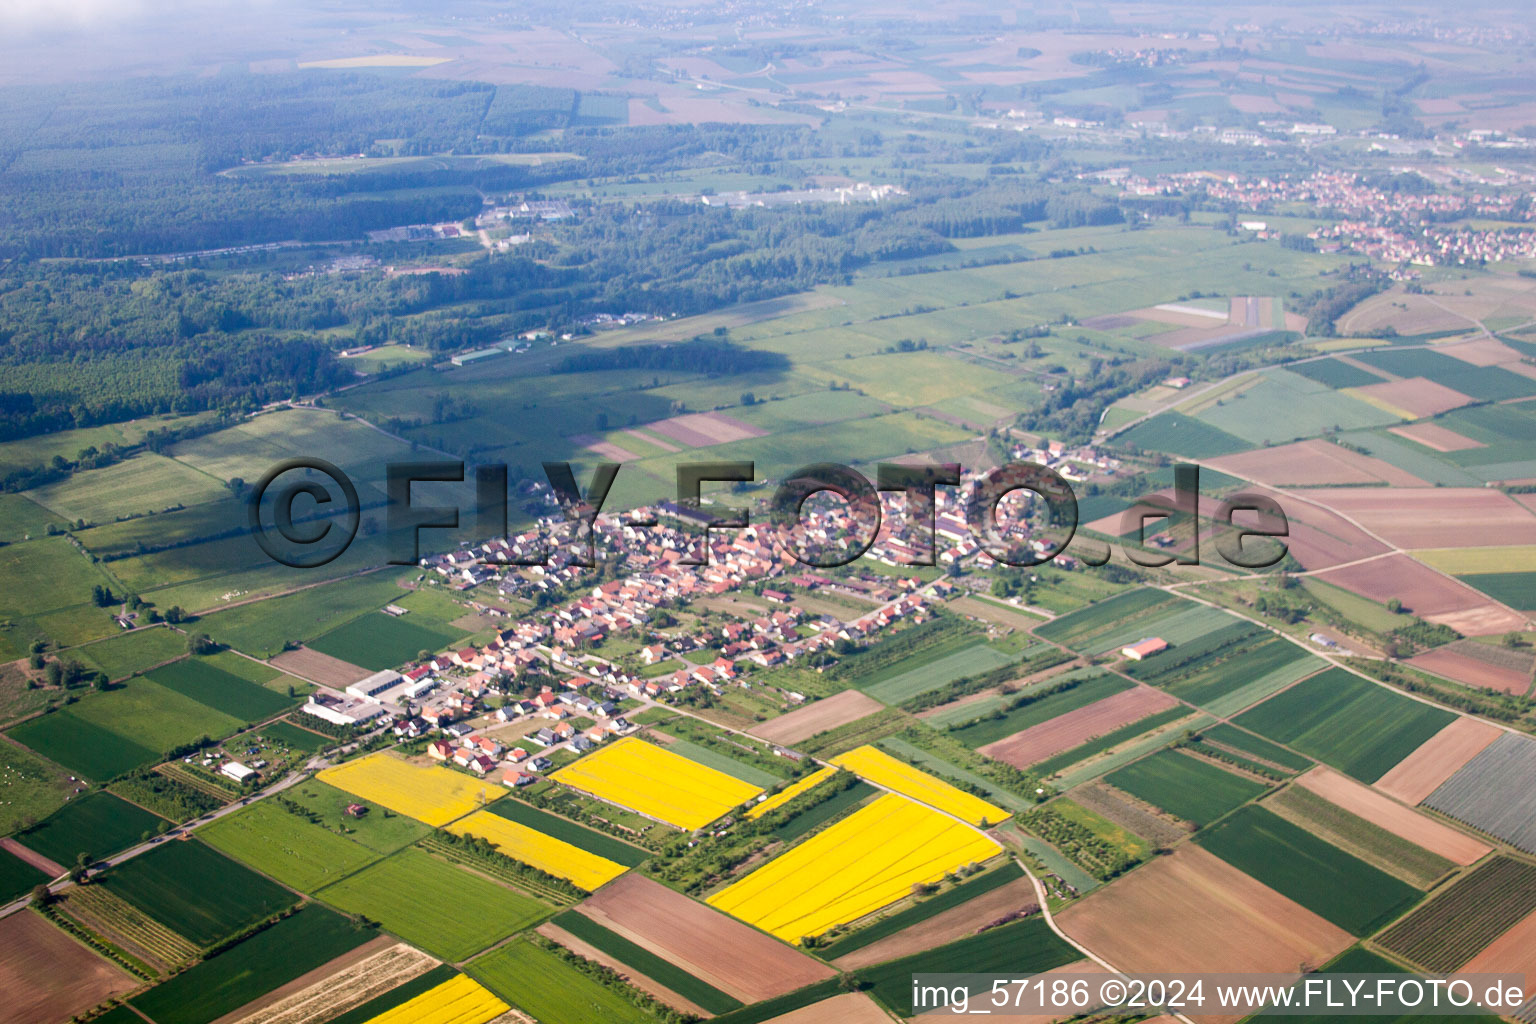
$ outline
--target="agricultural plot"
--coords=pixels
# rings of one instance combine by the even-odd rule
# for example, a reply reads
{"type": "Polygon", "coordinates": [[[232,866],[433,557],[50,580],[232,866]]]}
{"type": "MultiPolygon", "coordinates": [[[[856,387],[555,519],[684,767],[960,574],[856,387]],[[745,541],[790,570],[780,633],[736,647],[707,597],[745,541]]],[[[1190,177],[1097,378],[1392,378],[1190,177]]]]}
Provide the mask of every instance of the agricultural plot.
{"type": "Polygon", "coordinates": [[[359,914],[380,923],[386,930],[444,960],[458,962],[549,915],[552,908],[473,872],[435,858],[419,849],[408,848],[319,891],[318,898],[349,913],[359,914]],[[473,906],[473,913],[457,912],[473,906]]]}
{"type": "Polygon", "coordinates": [[[1034,632],[1040,637],[1080,651],[1090,650],[1094,645],[1094,639],[1112,630],[1121,629],[1128,620],[1149,621],[1171,609],[1187,607],[1188,603],[1181,598],[1153,588],[1143,588],[1124,592],[1094,603],[1088,607],[1062,616],[1038,627],[1034,632]]]}
{"type": "Polygon", "coordinates": [[[1260,763],[1291,774],[1312,768],[1312,761],[1282,747],[1226,723],[1222,723],[1201,732],[1202,742],[1244,755],[1260,763]]]}
{"type": "Polygon", "coordinates": [[[1367,783],[1375,781],[1456,717],[1450,712],[1405,698],[1336,667],[1309,678],[1280,693],[1237,718],[1236,724],[1315,758],[1367,783]]]}
{"type": "Polygon", "coordinates": [[[9,731],[8,735],[53,760],[92,779],[105,780],[161,759],[166,751],[205,736],[219,738],[235,732],[245,723],[142,677],[135,677],[106,692],[90,694],[80,701],[61,710],[29,720],[9,731]]]}
{"type": "Polygon", "coordinates": [[[1458,579],[1497,601],[1517,610],[1525,612],[1536,611],[1536,572],[1522,571],[1501,573],[1485,573],[1458,575],[1458,579]]]}
{"type": "Polygon", "coordinates": [[[1504,734],[1502,730],[1488,723],[1469,717],[1459,717],[1448,726],[1437,733],[1380,778],[1374,786],[1408,805],[1419,805],[1466,764],[1504,734]]]}
{"type": "MultiPolygon", "coordinates": [[[[1286,639],[1272,635],[1251,633],[1230,648],[1220,652],[1217,658],[1202,664],[1192,664],[1159,673],[1149,680],[1164,685],[1171,695],[1208,709],[1227,705],[1240,698],[1250,704],[1325,666],[1325,662],[1286,639]],[[1163,675],[1173,676],[1165,681],[1163,675]]],[[[1179,655],[1181,651],[1171,651],[1164,654],[1179,655]]]]}
{"type": "Polygon", "coordinates": [[[167,627],[153,627],[138,629],[76,649],[70,653],[86,666],[105,672],[110,679],[116,680],[184,656],[186,652],[186,639],[182,634],[167,627]]]}
{"type": "Polygon", "coordinates": [[[750,820],[754,820],[788,803],[803,793],[807,792],[836,774],[836,768],[824,767],[796,781],[752,805],[742,816],[750,820]]]}
{"type": "Polygon", "coordinates": [[[284,791],[283,797],[299,805],[306,813],[315,815],[322,827],[382,855],[390,854],[424,837],[430,831],[426,825],[408,816],[383,809],[376,813],[372,810],[359,819],[346,813],[346,808],[358,799],[353,795],[312,778],[284,791]]]}
{"type": "Polygon", "coordinates": [[[799,812],[788,821],[774,829],[773,836],[780,841],[788,843],[828,822],[836,819],[881,792],[861,779],[852,786],[804,811],[799,812]]]}
{"type": "Polygon", "coordinates": [[[466,966],[469,975],[503,998],[529,1013],[544,1024],[588,1024],[593,1021],[602,1021],[606,1024],[656,1024],[659,1018],[654,1014],[635,1005],[615,989],[604,985],[528,939],[519,938],[502,946],[466,966]]]}
{"type": "Polygon", "coordinates": [[[1524,736],[1507,732],[1477,754],[1424,800],[1422,804],[1530,853],[1536,853],[1536,788],[1529,781],[1536,777],[1536,742],[1524,736]]]}
{"type": "Polygon", "coordinates": [[[572,910],[559,915],[549,923],[562,933],[612,959],[618,964],[644,976],[693,1006],[712,1014],[726,1013],[743,1005],[740,1000],[703,981],[664,958],[597,923],[591,918],[572,910]]]}
{"type": "Polygon", "coordinates": [[[480,837],[492,843],[504,855],[570,881],[588,891],[595,890],[625,872],[627,868],[490,811],[477,811],[451,825],[448,830],[456,834],[480,837]]]}
{"type": "Polygon", "coordinates": [[[1384,410],[1283,369],[1271,369],[1262,372],[1260,381],[1224,398],[1223,403],[1200,411],[1197,418],[1201,423],[1246,441],[1243,447],[1298,440],[1341,429],[1358,429],[1398,423],[1407,418],[1384,410]]]}
{"type": "Polygon", "coordinates": [[[261,738],[296,751],[317,752],[328,747],[336,745],[336,740],[323,734],[315,733],[282,719],[262,726],[259,734],[261,738]]]}
{"type": "Polygon", "coordinates": [[[1390,800],[1378,791],[1325,768],[1319,767],[1299,778],[1298,785],[1404,840],[1417,845],[1455,864],[1466,866],[1474,863],[1491,852],[1488,844],[1419,812],[1390,800]]]}
{"type": "Polygon", "coordinates": [[[1536,867],[1503,855],[1487,862],[1380,935],[1377,940],[1382,947],[1437,974],[1455,971],[1536,908],[1536,867]]]}
{"type": "Polygon", "coordinates": [[[1254,446],[1246,440],[1218,427],[1175,411],[1158,414],[1117,436],[1116,443],[1131,448],[1201,459],[1243,451],[1254,446]]]}
{"type": "MultiPolygon", "coordinates": [[[[674,754],[684,757],[697,764],[716,770],[753,786],[764,788],[772,786],[782,781],[782,777],[733,756],[727,752],[734,747],[729,741],[718,747],[709,747],[684,739],[671,738],[670,742],[665,742],[665,749],[674,754]]],[[[660,729],[649,732],[646,737],[671,737],[672,734],[660,729]]]]}
{"type": "Polygon", "coordinates": [[[198,946],[206,947],[294,904],[296,897],[287,890],[237,864],[196,839],[167,842],[114,868],[103,877],[107,888],[198,946]]]}
{"type": "Polygon", "coordinates": [[[872,746],[862,746],[832,759],[832,764],[852,772],[877,785],[979,826],[1000,823],[1008,817],[1008,811],[988,803],[904,762],[897,759],[872,746]]]}
{"type": "Polygon", "coordinates": [[[825,731],[856,721],[865,716],[881,710],[883,706],[877,701],[856,690],[849,689],[749,728],[750,734],[774,743],[792,745],[825,731]]]}
{"type": "Polygon", "coordinates": [[[1135,687],[1024,730],[1005,739],[979,748],[978,752],[1022,769],[1082,745],[1096,737],[1111,735],[1144,719],[1179,706],[1172,697],[1148,687],[1135,687]]]}
{"type": "Polygon", "coordinates": [[[1258,806],[1247,806],[1196,839],[1200,846],[1354,935],[1369,934],[1416,902],[1420,895],[1413,887],[1348,854],[1299,827],[1258,806]]]}
{"type": "Polygon", "coordinates": [[[742,1003],[754,1003],[782,995],[832,976],[833,970],[806,955],[696,901],[637,874],[626,875],[579,905],[577,911],[597,924],[742,1003]]]}
{"type": "MultiPolygon", "coordinates": [[[[316,994],[316,985],[304,991],[319,1001],[314,1017],[329,1024],[364,1024],[457,976],[457,970],[404,943],[398,943],[334,976],[334,989],[322,981],[327,990],[316,994]],[[329,1016],[333,1007],[342,1011],[338,1016],[329,1016]],[[362,978],[359,968],[368,973],[362,978]]],[[[309,1024],[309,1013],[291,1021],[283,1018],[268,1021],[262,1017],[248,1018],[250,1024],[309,1024]]]]}
{"type": "Polygon", "coordinates": [[[1140,719],[1122,727],[1106,732],[1087,742],[1070,748],[1031,766],[1032,770],[1041,776],[1048,777],[1103,753],[1114,751],[1119,746],[1163,727],[1191,716],[1192,712],[1181,704],[1165,711],[1140,719]]]}
{"type": "Polygon", "coordinates": [[[1263,808],[1310,832],[1331,845],[1420,889],[1426,889],[1454,867],[1451,861],[1430,852],[1326,800],[1312,791],[1300,786],[1291,786],[1262,804],[1263,808]]]}
{"type": "Polygon", "coordinates": [[[1355,359],[1401,377],[1426,377],[1481,401],[1500,401],[1536,394],[1536,381],[1496,366],[1475,366],[1463,360],[1427,349],[1384,348],[1358,354],[1355,359]]]}
{"type": "Polygon", "coordinates": [[[153,670],[146,677],[156,683],[206,706],[249,724],[286,712],[295,702],[284,695],[225,671],[194,656],[153,670]]]}
{"type": "Polygon", "coordinates": [[[787,941],[797,942],[873,912],[910,893],[912,885],[934,883],[958,867],[987,860],[1001,851],[996,843],[917,803],[889,793],[867,807],[795,847],[709,898],[708,903],[787,941]]]}
{"type": "Polygon", "coordinates": [[[362,577],[341,580],[295,593],[229,609],[208,615],[201,624],[215,640],[257,657],[272,657],[282,652],[286,643],[310,639],[394,601],[403,594],[391,573],[379,573],[362,577]]]}
{"type": "Polygon", "coordinates": [[[0,919],[0,990],[5,992],[5,1019],[13,1024],[54,1024],[85,1012],[108,999],[131,991],[140,983],[32,910],[23,910],[0,919]]]}
{"type": "Polygon", "coordinates": [[[872,685],[860,685],[863,692],[888,705],[899,704],[914,697],[948,685],[952,681],[1007,665],[1014,660],[1011,656],[999,651],[985,643],[977,642],[932,661],[886,677],[872,685]]]}
{"type": "Polygon", "coordinates": [[[483,1024],[499,1017],[510,1009],[508,1004],[467,976],[458,975],[374,1018],[371,1024],[483,1024]]]}
{"type": "Polygon", "coordinates": [[[413,615],[397,618],[379,612],[360,616],[307,642],[309,648],[343,661],[375,671],[399,667],[415,659],[421,650],[435,652],[451,645],[464,636],[463,632],[447,626],[418,620],[413,615]]]}
{"type": "Polygon", "coordinates": [[[432,826],[440,827],[477,809],[501,795],[491,783],[477,780],[436,765],[421,765],[382,752],[322,770],[315,778],[352,794],[367,802],[373,802],[432,826]]]}
{"type": "Polygon", "coordinates": [[[1169,856],[1159,858],[1065,909],[1057,920],[1068,935],[1092,949],[1123,970],[1142,972],[1172,971],[1295,972],[1299,963],[1323,963],[1354,942],[1348,933],[1196,845],[1185,844],[1169,856]]]}
{"type": "Polygon", "coordinates": [[[207,1024],[376,937],[376,933],[324,908],[312,904],[131,1000],[132,1005],[159,1024],[207,1024]]]}
{"type": "Polygon", "coordinates": [[[1132,688],[1135,684],[1117,676],[1105,674],[1090,674],[1073,680],[1047,684],[1046,689],[1053,691],[1033,695],[1028,691],[1012,700],[1002,711],[990,713],[972,722],[948,729],[948,735],[965,745],[979,750],[1025,730],[1132,688]],[[1057,691],[1056,686],[1068,686],[1057,691]]]}
{"type": "Polygon", "coordinates": [[[145,832],[153,833],[165,822],[160,817],[104,791],[97,791],[72,800],[57,812],[18,838],[26,847],[60,864],[71,865],[80,853],[87,853],[92,860],[103,858],[140,842],[145,832]]]}
{"type": "Polygon", "coordinates": [[[199,838],[220,851],[300,891],[313,892],[379,859],[380,855],[293,812],[272,800],[265,800],[223,818],[198,832],[199,838]]]}
{"type": "Polygon", "coordinates": [[[1382,382],[1385,378],[1372,373],[1352,364],[1343,362],[1338,357],[1294,363],[1287,367],[1290,372],[1298,374],[1331,388],[1338,389],[1349,387],[1359,387],[1382,382]]]}
{"type": "Polygon", "coordinates": [[[634,737],[623,738],[550,776],[557,782],[680,828],[698,829],[761,793],[762,789],[634,737]]]}
{"type": "Polygon", "coordinates": [[[28,492],[29,498],[65,519],[101,522],[136,515],[159,513],[171,505],[190,506],[221,499],[234,503],[221,480],[208,476],[163,455],[144,453],[109,466],[75,473],[63,480],[28,492]]]}
{"type": "MultiPolygon", "coordinates": [[[[818,950],[823,959],[835,961],[872,946],[884,946],[886,940],[920,924],[948,914],[1000,889],[1011,889],[1014,883],[1024,881],[1029,897],[1026,903],[1034,903],[1034,890],[1025,880],[1023,870],[1014,862],[1007,862],[1001,867],[954,885],[940,893],[882,917],[850,934],[838,937],[818,950]]],[[[892,958],[886,955],[874,959],[865,958],[862,962],[871,963],[892,958]]],[[[926,943],[927,949],[937,943],[926,943]]]]}
{"type": "Polygon", "coordinates": [[[608,835],[590,829],[515,799],[508,799],[489,805],[489,812],[526,827],[535,830],[589,854],[626,867],[636,867],[651,856],[650,852],[608,835]]]}
{"type": "MultiPolygon", "coordinates": [[[[1390,975],[1411,973],[1394,962],[1361,947],[1356,947],[1349,950],[1318,972],[1318,976],[1371,974],[1390,975]]],[[[1394,1003],[1390,1000],[1384,1000],[1376,1006],[1383,1012],[1363,1019],[1377,1024],[1429,1024],[1434,1020],[1450,1021],[1449,1017],[1439,1018],[1426,1014],[1420,1009],[1394,1003]]],[[[1337,1024],[1338,1014],[1301,1014],[1289,1013],[1285,1015],[1286,1024],[1337,1024]]],[[[1501,1019],[1489,1013],[1479,1014],[1458,1014],[1454,1020],[1468,1024],[1495,1024],[1501,1019]]],[[[1249,1019],[1256,1021],[1271,1021],[1278,1018],[1279,1014],[1263,1013],[1249,1019]]]]}
{"type": "Polygon", "coordinates": [[[0,899],[8,903],[27,894],[35,885],[52,881],[52,876],[33,864],[9,851],[0,849],[0,899]]]}
{"type": "Polygon", "coordinates": [[[1264,784],[1228,772],[1207,761],[1173,750],[1164,750],[1104,776],[1109,784],[1173,815],[1200,826],[1207,825],[1263,792],[1264,784]]]}

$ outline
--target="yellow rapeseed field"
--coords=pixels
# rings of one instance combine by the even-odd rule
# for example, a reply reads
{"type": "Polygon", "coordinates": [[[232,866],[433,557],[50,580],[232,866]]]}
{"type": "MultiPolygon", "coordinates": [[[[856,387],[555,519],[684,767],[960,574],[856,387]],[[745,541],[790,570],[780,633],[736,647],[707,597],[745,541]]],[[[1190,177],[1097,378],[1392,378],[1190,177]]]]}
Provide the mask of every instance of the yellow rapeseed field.
{"type": "Polygon", "coordinates": [[[851,771],[865,779],[978,826],[985,822],[990,825],[998,825],[1009,817],[1009,812],[984,801],[897,759],[872,746],[865,745],[832,759],[833,764],[851,771]]]}
{"type": "Polygon", "coordinates": [[[885,794],[865,808],[797,846],[707,899],[709,904],[792,943],[862,917],[909,895],[914,884],[935,882],[966,864],[985,861],[1001,851],[1000,845],[957,822],[900,795],[885,794]]]}
{"type": "Polygon", "coordinates": [[[781,806],[836,774],[837,768],[825,767],[797,781],[779,792],[752,806],[745,814],[746,818],[754,820],[781,806]]]}
{"type": "Polygon", "coordinates": [[[384,753],[378,753],[326,769],[317,776],[319,780],[353,794],[366,802],[372,802],[435,827],[444,825],[480,807],[482,792],[487,802],[500,795],[496,785],[461,775],[445,767],[418,765],[384,753]]]}
{"type": "Polygon", "coordinates": [[[453,824],[449,830],[457,834],[478,836],[489,841],[503,854],[568,880],[589,891],[595,890],[626,871],[625,867],[489,811],[479,811],[453,824]]]}
{"type": "Polygon", "coordinates": [[[367,1024],[483,1024],[507,1012],[511,1007],[492,993],[468,977],[460,975],[371,1019],[367,1024]]]}
{"type": "Polygon", "coordinates": [[[762,788],[700,764],[641,739],[628,736],[554,773],[551,777],[558,782],[664,822],[689,830],[700,828],[762,792],[762,788]]]}

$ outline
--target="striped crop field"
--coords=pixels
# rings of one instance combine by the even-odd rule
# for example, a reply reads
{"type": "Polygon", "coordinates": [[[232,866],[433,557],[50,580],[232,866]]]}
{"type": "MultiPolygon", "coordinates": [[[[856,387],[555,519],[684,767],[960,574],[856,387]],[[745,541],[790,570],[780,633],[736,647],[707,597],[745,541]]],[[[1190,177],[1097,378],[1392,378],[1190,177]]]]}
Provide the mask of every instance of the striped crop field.
{"type": "Polygon", "coordinates": [[[940,779],[907,764],[867,744],[832,759],[833,764],[851,771],[869,781],[975,825],[1000,823],[1009,817],[1009,812],[961,790],[940,779]]]}
{"type": "Polygon", "coordinates": [[[488,811],[478,811],[450,826],[450,832],[484,838],[507,856],[549,873],[566,879],[588,891],[595,890],[625,872],[627,868],[519,823],[488,811]]]}
{"type": "Polygon", "coordinates": [[[626,737],[554,773],[551,778],[572,788],[683,829],[696,830],[761,793],[763,789],[637,738],[626,737]]]}
{"type": "Polygon", "coordinates": [[[1509,843],[1528,853],[1536,853],[1536,787],[1530,783],[1536,776],[1536,741],[1511,733],[1500,737],[1443,783],[1423,801],[1424,805],[1509,843]]]}
{"type": "Polygon", "coordinates": [[[445,767],[417,765],[383,752],[323,770],[317,777],[321,781],[434,827],[440,827],[481,807],[486,799],[495,800],[499,794],[496,786],[461,775],[445,767]]]}
{"type": "Polygon", "coordinates": [[[803,793],[808,791],[836,774],[837,768],[825,767],[797,781],[749,808],[743,815],[750,820],[755,820],[784,805],[803,793]]]}
{"type": "Polygon", "coordinates": [[[934,883],[962,866],[987,860],[1002,851],[1000,846],[990,839],[922,805],[895,794],[886,794],[861,810],[816,835],[709,898],[708,903],[789,942],[797,942],[868,915],[910,894],[914,885],[934,883]]]}
{"type": "Polygon", "coordinates": [[[464,975],[460,975],[372,1019],[367,1024],[483,1024],[506,1013],[511,1007],[475,981],[464,975]]]}

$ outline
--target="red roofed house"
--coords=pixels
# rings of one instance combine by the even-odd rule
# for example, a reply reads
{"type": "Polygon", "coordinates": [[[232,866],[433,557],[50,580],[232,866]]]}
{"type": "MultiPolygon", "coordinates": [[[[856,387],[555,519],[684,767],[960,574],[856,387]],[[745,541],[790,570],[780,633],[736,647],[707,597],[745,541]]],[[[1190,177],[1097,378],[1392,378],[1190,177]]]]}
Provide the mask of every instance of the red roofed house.
{"type": "Polygon", "coordinates": [[[1128,660],[1138,661],[1167,649],[1168,645],[1163,639],[1154,637],[1144,639],[1132,645],[1122,648],[1121,653],[1128,660]]]}

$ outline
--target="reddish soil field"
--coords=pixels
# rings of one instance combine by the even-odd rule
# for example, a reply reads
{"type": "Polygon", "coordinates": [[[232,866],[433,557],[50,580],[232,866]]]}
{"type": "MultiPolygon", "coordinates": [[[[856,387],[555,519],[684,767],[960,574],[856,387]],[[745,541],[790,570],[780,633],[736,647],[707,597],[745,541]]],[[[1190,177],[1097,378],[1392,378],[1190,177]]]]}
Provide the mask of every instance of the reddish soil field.
{"type": "Polygon", "coordinates": [[[1410,805],[1417,805],[1448,779],[1502,735],[1503,731],[1493,725],[1468,717],[1459,718],[1429,739],[1395,766],[1375,783],[1375,788],[1410,805]]]}
{"type": "Polygon", "coordinates": [[[835,975],[833,969],[764,934],[705,905],[632,872],[620,877],[578,906],[577,910],[609,929],[747,1004],[784,994],[835,975]]]}
{"type": "Polygon", "coordinates": [[[1396,802],[1367,786],[1325,767],[1319,767],[1300,777],[1297,784],[1341,808],[1425,849],[1463,866],[1472,864],[1491,851],[1491,847],[1473,837],[1396,802]]]}
{"type": "Polygon", "coordinates": [[[24,846],[14,838],[8,837],[0,840],[0,848],[10,853],[25,862],[48,874],[50,878],[57,878],[66,873],[68,869],[44,856],[24,846]]]}
{"type": "Polygon", "coordinates": [[[632,967],[552,923],[547,922],[535,929],[541,935],[556,942],[582,957],[607,967],[624,977],[631,985],[677,1010],[703,1018],[714,1016],[708,1011],[651,978],[638,972],[632,967]]]}
{"type": "Polygon", "coordinates": [[[1445,386],[1421,377],[1415,377],[1402,380],[1369,385],[1351,389],[1361,396],[1371,397],[1419,417],[1432,416],[1473,403],[1472,398],[1445,386]]]}
{"type": "MultiPolygon", "coordinates": [[[[1289,550],[1307,571],[1315,571],[1388,552],[1388,546],[1376,540],[1331,510],[1299,500],[1292,494],[1256,486],[1252,491],[1275,500],[1286,515],[1289,531],[1286,541],[1289,550]]],[[[1241,524],[1251,522],[1252,517],[1237,516],[1236,521],[1241,524]]]]}
{"type": "Polygon", "coordinates": [[[0,991],[5,992],[3,1017],[7,1024],[57,1024],[114,996],[134,990],[140,983],[67,935],[29,908],[0,919],[0,991]]]}
{"type": "Polygon", "coordinates": [[[842,969],[849,970],[936,948],[941,945],[962,938],[1011,913],[1028,908],[1038,908],[1037,895],[1029,879],[1021,878],[846,955],[834,961],[842,969]]]}
{"type": "Polygon", "coordinates": [[[1521,353],[1494,338],[1484,338],[1440,347],[1435,350],[1477,366],[1484,366],[1517,363],[1523,358],[1521,353]]]}
{"type": "Polygon", "coordinates": [[[1178,704],[1174,698],[1163,692],[1146,686],[1137,686],[976,749],[980,753],[1022,769],[1126,725],[1178,704]]]}
{"type": "MultiPolygon", "coordinates": [[[[1064,932],[1107,960],[1116,969],[1139,973],[1174,972],[1243,972],[1288,974],[1297,972],[1300,965],[1320,966],[1354,942],[1348,933],[1200,848],[1186,844],[1170,856],[1162,857],[1086,897],[1057,916],[1064,932]]],[[[1237,1016],[1197,1015],[1196,1020],[1235,1021],[1237,1016]]]]}
{"type": "Polygon", "coordinates": [[[1399,553],[1370,561],[1320,573],[1317,578],[1382,604],[1398,598],[1414,615],[1451,626],[1466,635],[1490,635],[1524,627],[1524,618],[1493,603],[1480,593],[1452,578],[1439,574],[1404,554],[1399,553]]]}
{"type": "Polygon", "coordinates": [[[645,434],[637,429],[627,429],[622,432],[638,440],[661,449],[667,452],[677,452],[681,449],[659,438],[645,434]]]}
{"type": "Polygon", "coordinates": [[[789,1013],[771,1018],[763,1024],[891,1024],[891,1019],[867,994],[852,992],[833,997],[789,1013]]]}
{"type": "Polygon", "coordinates": [[[1321,486],[1384,482],[1395,486],[1422,487],[1426,482],[1382,460],[1360,454],[1325,441],[1316,439],[1212,459],[1207,464],[1221,471],[1274,486],[1284,485],[1321,486]]]}
{"type": "Polygon", "coordinates": [[[774,719],[754,725],[748,730],[751,734],[770,742],[787,745],[801,741],[822,732],[853,721],[883,709],[885,705],[856,690],[845,690],[831,697],[823,699],[774,719]]]}
{"type": "Polygon", "coordinates": [[[1407,426],[1389,428],[1389,432],[1397,435],[1439,452],[1451,452],[1486,447],[1483,443],[1464,436],[1449,429],[1433,423],[1421,423],[1407,426]]]}
{"type": "Polygon", "coordinates": [[[609,461],[622,462],[640,460],[640,456],[614,443],[606,441],[596,435],[586,434],[570,435],[567,440],[584,448],[609,461]]]}
{"type": "Polygon", "coordinates": [[[1536,988],[1536,950],[1536,913],[1524,918],[1460,969],[1459,973],[1473,973],[1523,974],[1527,977],[1525,993],[1530,996],[1536,988]]]}
{"type": "Polygon", "coordinates": [[[1300,497],[1316,500],[1359,522],[1365,528],[1403,549],[1536,544],[1536,516],[1501,491],[1488,488],[1445,488],[1416,489],[1392,488],[1312,489],[1297,492],[1300,497]]]}
{"type": "Polygon", "coordinates": [[[1522,696],[1530,689],[1532,680],[1530,673],[1507,667],[1497,666],[1453,651],[1440,649],[1410,659],[1409,664],[1469,686],[1522,696]]]}
{"type": "Polygon", "coordinates": [[[1209,331],[1225,327],[1226,316],[1208,316],[1195,312],[1187,312],[1176,309],[1149,307],[1131,311],[1125,315],[1141,320],[1167,324],[1179,327],[1209,331]]]}
{"type": "Polygon", "coordinates": [[[692,413],[654,422],[646,425],[646,429],[677,441],[690,447],[704,447],[762,436],[767,432],[721,413],[692,413]]]}
{"type": "Polygon", "coordinates": [[[311,649],[301,647],[295,650],[285,652],[269,660],[270,664],[289,674],[334,688],[343,688],[372,674],[369,670],[363,668],[311,649]]]}

